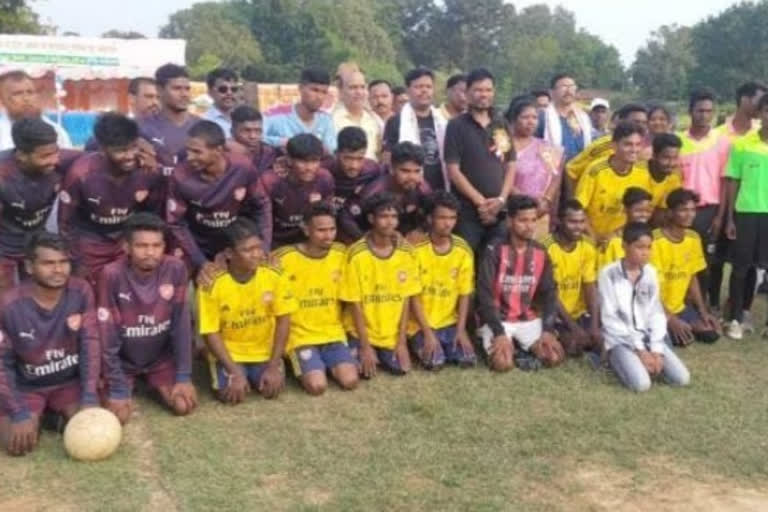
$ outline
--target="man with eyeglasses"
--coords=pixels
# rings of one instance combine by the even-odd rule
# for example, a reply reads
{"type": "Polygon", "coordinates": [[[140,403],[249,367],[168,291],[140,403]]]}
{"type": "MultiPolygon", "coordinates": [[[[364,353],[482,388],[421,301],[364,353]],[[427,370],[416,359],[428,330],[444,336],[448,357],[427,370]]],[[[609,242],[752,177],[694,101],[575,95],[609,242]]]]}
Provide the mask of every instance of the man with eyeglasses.
{"type": "Polygon", "coordinates": [[[230,134],[232,125],[231,113],[238,104],[237,96],[241,88],[239,84],[239,80],[237,75],[233,70],[225,68],[216,68],[207,75],[207,83],[208,93],[213,101],[213,105],[204,113],[203,118],[215,122],[221,127],[225,134],[230,134]]]}
{"type": "Polygon", "coordinates": [[[536,135],[551,143],[564,149],[564,158],[566,162],[578,154],[591,143],[594,135],[590,116],[578,106],[577,98],[578,86],[573,77],[568,74],[558,74],[550,80],[552,102],[539,115],[539,124],[536,135]]]}

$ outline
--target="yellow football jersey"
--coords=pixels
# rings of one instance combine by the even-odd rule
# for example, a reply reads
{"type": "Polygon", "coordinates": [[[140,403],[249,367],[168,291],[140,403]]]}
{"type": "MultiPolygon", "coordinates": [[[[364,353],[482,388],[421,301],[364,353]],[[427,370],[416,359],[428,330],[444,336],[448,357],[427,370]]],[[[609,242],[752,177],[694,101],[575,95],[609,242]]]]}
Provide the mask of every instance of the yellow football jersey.
{"type": "Polygon", "coordinates": [[[604,238],[625,224],[626,220],[622,199],[626,190],[631,187],[638,187],[651,192],[650,175],[646,167],[639,165],[634,165],[627,174],[621,175],[613,171],[607,159],[597,162],[589,167],[578,183],[575,193],[575,197],[584,207],[589,218],[591,227],[597,237],[604,238]]]}
{"type": "Polygon", "coordinates": [[[334,243],[325,258],[312,257],[304,253],[295,245],[283,247],[273,253],[273,258],[282,270],[298,303],[298,309],[291,317],[291,325],[287,351],[305,346],[347,341],[342,321],[342,311],[339,295],[346,259],[346,247],[341,244],[334,243]]]}
{"type": "Polygon", "coordinates": [[[603,249],[598,252],[597,261],[597,269],[598,273],[603,267],[624,257],[625,253],[624,253],[622,236],[620,232],[618,235],[611,237],[603,249]]]}
{"type": "Polygon", "coordinates": [[[230,273],[223,274],[216,279],[209,291],[198,289],[200,335],[216,333],[220,334],[230,356],[236,362],[266,362],[272,355],[273,340],[275,327],[275,317],[293,313],[297,310],[297,304],[283,273],[275,268],[266,265],[258,267],[256,272],[248,282],[242,283],[235,280],[230,273]]]}
{"type": "Polygon", "coordinates": [[[566,164],[566,174],[576,183],[588,168],[594,163],[599,160],[606,159],[614,153],[612,138],[612,134],[607,134],[592,141],[589,145],[566,164]]]}
{"type": "Polygon", "coordinates": [[[576,242],[575,246],[571,251],[567,251],[550,235],[542,241],[552,262],[554,278],[557,284],[559,298],[565,310],[573,319],[577,319],[587,312],[583,289],[584,284],[594,283],[596,279],[597,251],[595,245],[591,240],[584,238],[576,242]]]}
{"type": "Polygon", "coordinates": [[[651,252],[650,262],[656,269],[659,277],[661,300],[667,310],[675,315],[685,308],[685,301],[691,280],[699,272],[704,270],[707,266],[699,235],[694,230],[686,230],[682,241],[672,241],[660,228],[653,231],[654,237],[651,252]]]}
{"type": "MultiPolygon", "coordinates": [[[[348,247],[346,272],[342,284],[340,296],[342,301],[361,304],[370,343],[374,346],[386,349],[392,349],[397,345],[400,319],[408,298],[421,292],[417,265],[411,246],[404,242],[399,243],[387,258],[382,258],[374,254],[369,247],[367,237],[348,247]]],[[[358,337],[351,313],[347,310],[344,314],[344,326],[353,337],[358,337]]]]}
{"type": "Polygon", "coordinates": [[[658,182],[651,177],[650,181],[652,200],[652,204],[653,208],[667,209],[666,199],[670,192],[682,187],[682,177],[678,172],[674,172],[665,177],[664,181],[658,182]]]}
{"type": "MultiPolygon", "coordinates": [[[[472,250],[463,239],[457,236],[453,236],[451,249],[443,254],[437,253],[432,243],[428,240],[416,245],[413,252],[419,268],[421,289],[421,299],[428,324],[433,329],[439,329],[456,324],[458,320],[458,306],[459,296],[470,295],[474,289],[474,263],[472,250]]],[[[409,337],[421,330],[415,319],[410,318],[408,330],[409,337]]]]}

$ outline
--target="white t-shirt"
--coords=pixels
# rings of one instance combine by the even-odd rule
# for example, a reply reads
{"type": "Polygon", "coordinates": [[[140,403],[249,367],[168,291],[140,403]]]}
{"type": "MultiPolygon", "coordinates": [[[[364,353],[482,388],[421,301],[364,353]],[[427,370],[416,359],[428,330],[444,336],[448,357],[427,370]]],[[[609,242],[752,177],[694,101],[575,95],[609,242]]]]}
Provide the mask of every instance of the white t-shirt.
{"type": "MultiPolygon", "coordinates": [[[[11,132],[12,123],[7,115],[0,116],[0,151],[14,148],[11,132]]],[[[58,144],[60,148],[67,149],[72,149],[72,144],[71,139],[66,131],[63,127],[44,116],[41,116],[42,120],[53,127],[56,131],[58,139],[58,144]]]]}

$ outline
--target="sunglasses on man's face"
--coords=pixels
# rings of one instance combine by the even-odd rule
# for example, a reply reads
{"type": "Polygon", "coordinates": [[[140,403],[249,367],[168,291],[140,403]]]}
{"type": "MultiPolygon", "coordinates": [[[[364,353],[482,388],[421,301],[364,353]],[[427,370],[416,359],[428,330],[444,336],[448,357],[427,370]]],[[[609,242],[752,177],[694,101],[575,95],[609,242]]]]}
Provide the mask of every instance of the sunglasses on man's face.
{"type": "Polygon", "coordinates": [[[216,88],[217,92],[221,94],[225,94],[229,92],[236,93],[241,89],[241,87],[236,85],[231,86],[225,85],[221,85],[216,88]]]}

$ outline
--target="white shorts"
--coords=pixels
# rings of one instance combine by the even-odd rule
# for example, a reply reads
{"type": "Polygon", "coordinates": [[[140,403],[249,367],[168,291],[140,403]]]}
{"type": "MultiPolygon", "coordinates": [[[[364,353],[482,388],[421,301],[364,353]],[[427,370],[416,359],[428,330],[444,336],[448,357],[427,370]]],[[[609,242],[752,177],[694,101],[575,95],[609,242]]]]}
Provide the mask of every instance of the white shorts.
{"type": "MultiPolygon", "coordinates": [[[[506,322],[502,322],[505,333],[511,340],[516,341],[523,350],[529,351],[532,346],[540,339],[543,333],[543,325],[541,319],[539,318],[533,320],[513,323],[506,322]]],[[[491,348],[494,336],[491,329],[488,325],[484,325],[476,331],[481,339],[484,348],[488,354],[491,348]]]]}

